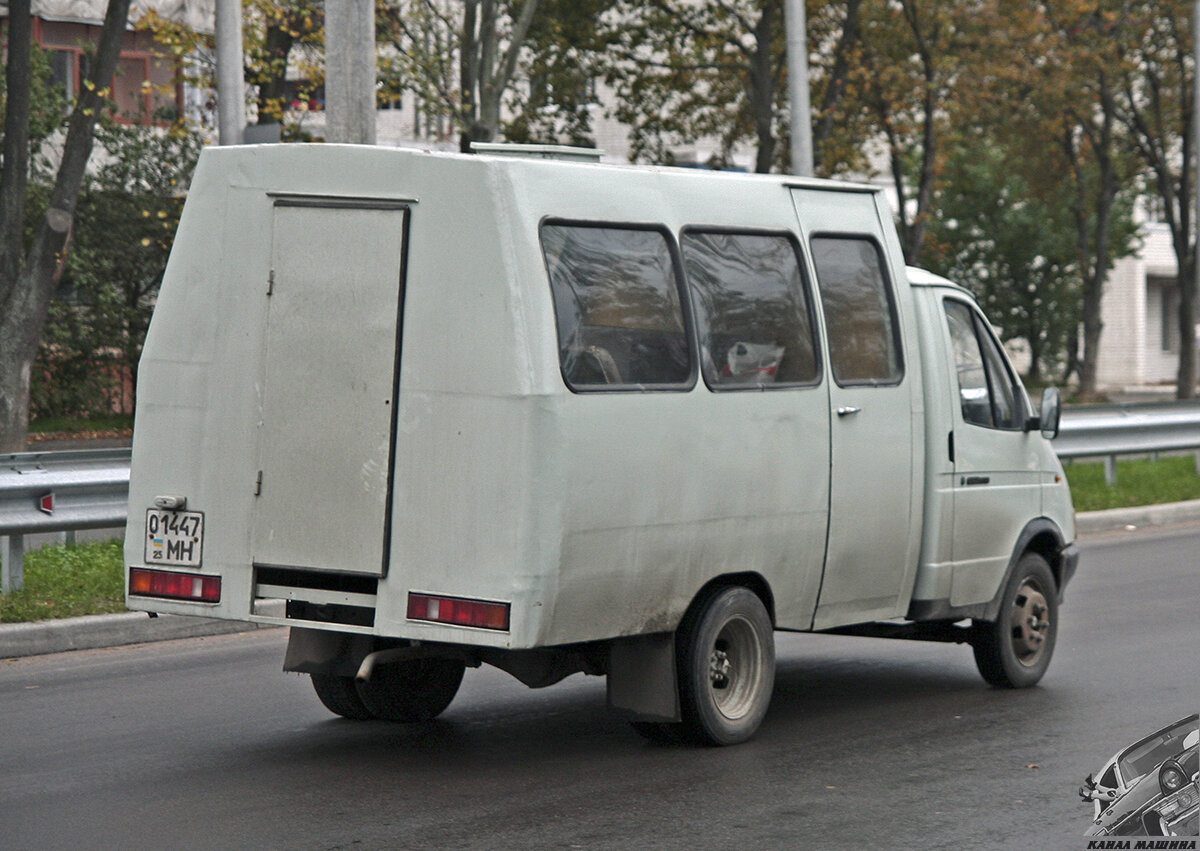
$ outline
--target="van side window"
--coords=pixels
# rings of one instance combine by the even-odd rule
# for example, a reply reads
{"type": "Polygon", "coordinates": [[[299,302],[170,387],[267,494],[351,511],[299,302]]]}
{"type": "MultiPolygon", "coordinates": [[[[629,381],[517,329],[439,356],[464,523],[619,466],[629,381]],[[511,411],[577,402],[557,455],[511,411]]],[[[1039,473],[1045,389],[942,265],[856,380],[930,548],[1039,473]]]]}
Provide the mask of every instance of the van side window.
{"type": "Polygon", "coordinates": [[[772,387],[818,383],[819,377],[810,302],[798,257],[798,245],[787,235],[708,231],[685,229],[680,241],[687,280],[692,294],[704,379],[713,390],[772,387]]]}
{"type": "Polygon", "coordinates": [[[880,250],[875,241],[862,237],[822,236],[810,240],[829,340],[830,357],[834,378],[840,386],[897,384],[902,380],[904,371],[893,297],[884,271],[880,250]]]}
{"type": "Polygon", "coordinates": [[[651,228],[548,222],[541,226],[541,241],[556,312],[561,371],[567,384],[573,390],[605,389],[614,386],[684,388],[693,375],[678,276],[671,246],[665,231],[651,228]]]}
{"type": "Polygon", "coordinates": [[[1023,428],[1022,395],[1017,388],[997,343],[982,319],[966,303],[946,298],[944,305],[954,353],[963,418],[966,422],[987,427],[1003,429],[1018,429],[1023,428]]]}

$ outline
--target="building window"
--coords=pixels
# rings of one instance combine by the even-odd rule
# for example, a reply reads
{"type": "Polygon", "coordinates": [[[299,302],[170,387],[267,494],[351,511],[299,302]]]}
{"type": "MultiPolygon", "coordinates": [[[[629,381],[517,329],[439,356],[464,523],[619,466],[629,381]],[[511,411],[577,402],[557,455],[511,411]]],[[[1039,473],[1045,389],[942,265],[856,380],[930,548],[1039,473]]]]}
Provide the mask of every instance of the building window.
{"type": "Polygon", "coordinates": [[[1173,354],[1178,352],[1179,346],[1179,329],[1178,325],[1179,297],[1174,278],[1148,277],[1147,282],[1148,288],[1157,288],[1159,295],[1159,305],[1160,347],[1162,352],[1173,354]]]}
{"type": "Polygon", "coordinates": [[[818,383],[819,377],[811,302],[798,257],[798,245],[787,235],[710,231],[688,228],[680,239],[684,265],[693,300],[704,380],[714,390],[775,387],[818,383]]]}
{"type": "Polygon", "coordinates": [[[54,48],[48,48],[51,64],[51,83],[62,91],[70,108],[78,94],[82,79],[89,71],[89,57],[81,50],[54,48]]]}
{"type": "Polygon", "coordinates": [[[542,249],[550,281],[556,315],[562,375],[572,390],[623,389],[685,389],[692,383],[693,370],[675,253],[666,231],[648,227],[549,222],[541,227],[542,249]]]}

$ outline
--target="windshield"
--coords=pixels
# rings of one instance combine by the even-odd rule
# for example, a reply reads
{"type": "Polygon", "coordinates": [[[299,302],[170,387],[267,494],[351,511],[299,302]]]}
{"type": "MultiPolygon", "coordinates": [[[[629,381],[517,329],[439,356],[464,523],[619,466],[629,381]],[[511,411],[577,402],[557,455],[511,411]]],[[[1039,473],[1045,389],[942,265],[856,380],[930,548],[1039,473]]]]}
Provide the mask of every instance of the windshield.
{"type": "Polygon", "coordinates": [[[1163,761],[1181,753],[1185,747],[1185,740],[1197,727],[1197,716],[1191,716],[1135,745],[1122,754],[1119,761],[1121,775],[1126,785],[1132,784],[1136,779],[1152,770],[1163,761]]]}

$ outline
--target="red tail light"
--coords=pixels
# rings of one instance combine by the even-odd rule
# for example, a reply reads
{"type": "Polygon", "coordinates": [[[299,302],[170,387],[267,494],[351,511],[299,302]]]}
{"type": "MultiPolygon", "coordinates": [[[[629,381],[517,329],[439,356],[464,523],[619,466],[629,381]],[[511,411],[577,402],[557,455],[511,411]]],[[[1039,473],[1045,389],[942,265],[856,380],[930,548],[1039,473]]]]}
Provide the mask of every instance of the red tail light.
{"type": "Polygon", "coordinates": [[[220,602],[221,590],[221,578],[217,576],[175,572],[137,568],[131,568],[129,576],[129,591],[132,595],[215,603],[220,602]]]}
{"type": "Polygon", "coordinates": [[[509,629],[510,604],[497,602],[438,596],[409,592],[407,617],[412,620],[417,620],[505,631],[509,629]]]}

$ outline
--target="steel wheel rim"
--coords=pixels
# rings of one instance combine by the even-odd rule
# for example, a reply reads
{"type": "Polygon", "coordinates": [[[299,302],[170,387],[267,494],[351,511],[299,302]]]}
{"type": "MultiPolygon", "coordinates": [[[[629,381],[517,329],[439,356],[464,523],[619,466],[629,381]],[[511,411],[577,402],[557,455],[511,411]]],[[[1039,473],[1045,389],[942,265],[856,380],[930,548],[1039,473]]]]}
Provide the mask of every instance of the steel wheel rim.
{"type": "Polygon", "coordinates": [[[762,652],[758,636],[750,621],[742,617],[735,617],[724,623],[715,640],[709,654],[707,676],[710,695],[716,709],[727,719],[738,720],[749,714],[753,707],[762,675],[762,652]]]}
{"type": "Polygon", "coordinates": [[[1013,651],[1018,662],[1027,667],[1032,667],[1038,664],[1045,650],[1052,626],[1048,601],[1039,584],[1032,578],[1026,578],[1020,587],[1013,601],[1011,629],[1013,651]]]}

